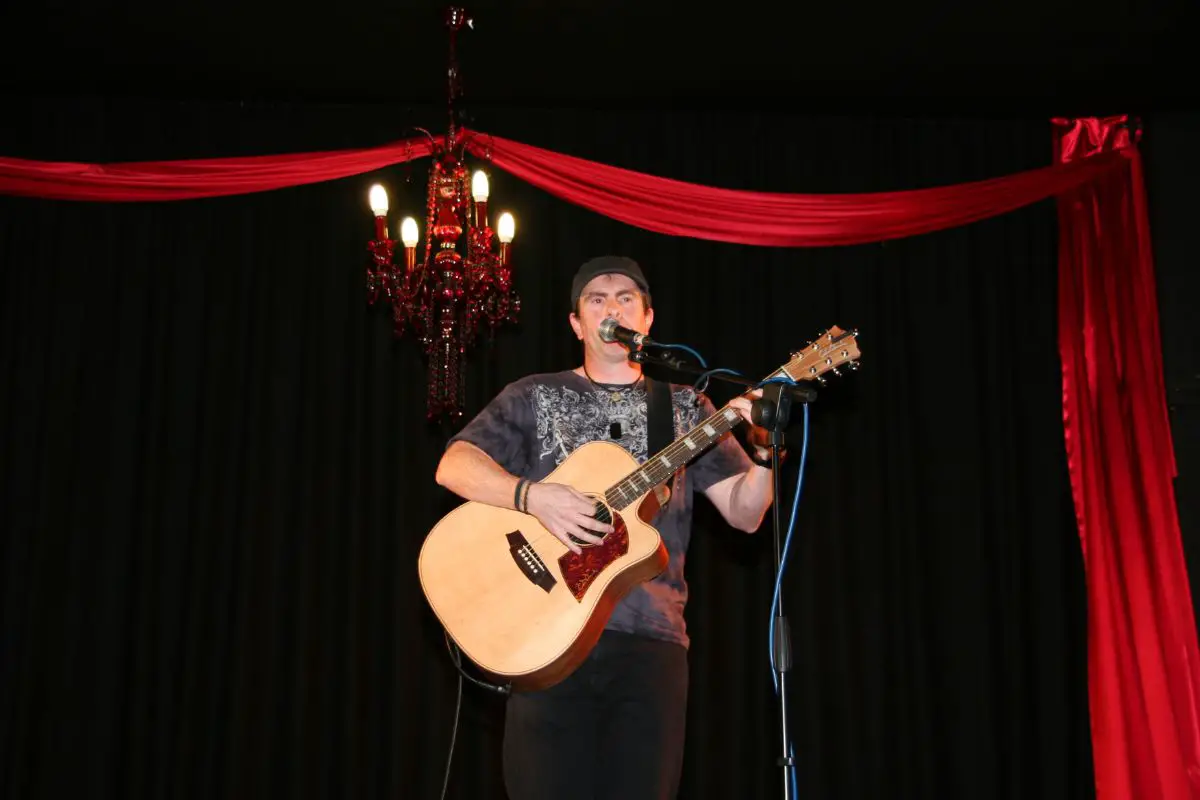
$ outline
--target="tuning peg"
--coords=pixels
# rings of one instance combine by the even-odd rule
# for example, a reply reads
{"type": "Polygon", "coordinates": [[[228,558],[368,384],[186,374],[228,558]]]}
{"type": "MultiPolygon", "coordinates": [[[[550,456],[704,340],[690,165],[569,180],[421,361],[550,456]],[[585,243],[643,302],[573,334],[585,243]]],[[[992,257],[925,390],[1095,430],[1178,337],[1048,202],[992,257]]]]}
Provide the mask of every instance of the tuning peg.
{"type": "Polygon", "coordinates": [[[823,376],[816,376],[815,379],[819,385],[824,386],[826,385],[826,381],[823,376]]]}
{"type": "Polygon", "coordinates": [[[858,371],[860,365],[858,361],[851,361],[847,362],[846,366],[849,370],[854,371],[858,371]]]}
{"type": "Polygon", "coordinates": [[[840,376],[841,374],[840,370],[836,367],[832,367],[831,370],[834,374],[840,376]]]}

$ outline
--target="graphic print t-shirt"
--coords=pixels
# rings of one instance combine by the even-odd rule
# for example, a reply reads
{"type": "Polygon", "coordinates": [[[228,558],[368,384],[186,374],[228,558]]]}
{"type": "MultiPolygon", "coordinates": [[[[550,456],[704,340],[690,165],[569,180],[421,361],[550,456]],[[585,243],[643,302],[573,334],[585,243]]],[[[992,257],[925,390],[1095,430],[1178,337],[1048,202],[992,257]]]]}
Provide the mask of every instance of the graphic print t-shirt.
{"type": "MultiPolygon", "coordinates": [[[[643,382],[630,386],[595,385],[574,371],[529,375],[506,386],[450,443],[461,440],[473,443],[510,473],[536,481],[544,479],[579,446],[597,440],[613,441],[626,449],[641,464],[654,453],[648,453],[647,393],[643,382]],[[617,440],[609,436],[619,431],[617,440]]],[[[670,482],[670,500],[652,523],[662,537],[670,558],[667,569],[653,580],[636,586],[615,608],[607,628],[688,645],[684,614],[688,591],[684,576],[685,558],[690,539],[694,492],[707,490],[712,485],[748,469],[752,463],[732,434],[728,432],[704,453],[674,475],[670,482]]],[[[690,387],[671,384],[674,438],[679,438],[716,411],[710,400],[690,387]]]]}

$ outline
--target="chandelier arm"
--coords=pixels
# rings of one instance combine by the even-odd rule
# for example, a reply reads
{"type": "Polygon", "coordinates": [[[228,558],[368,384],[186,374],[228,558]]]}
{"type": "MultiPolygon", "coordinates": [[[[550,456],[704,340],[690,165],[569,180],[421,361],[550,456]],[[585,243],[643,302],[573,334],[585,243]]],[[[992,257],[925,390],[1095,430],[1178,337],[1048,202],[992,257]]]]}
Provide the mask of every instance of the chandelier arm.
{"type": "Polygon", "coordinates": [[[422,133],[428,140],[432,149],[436,152],[438,145],[436,138],[432,133],[425,128],[418,126],[411,126],[405,130],[422,133]]]}

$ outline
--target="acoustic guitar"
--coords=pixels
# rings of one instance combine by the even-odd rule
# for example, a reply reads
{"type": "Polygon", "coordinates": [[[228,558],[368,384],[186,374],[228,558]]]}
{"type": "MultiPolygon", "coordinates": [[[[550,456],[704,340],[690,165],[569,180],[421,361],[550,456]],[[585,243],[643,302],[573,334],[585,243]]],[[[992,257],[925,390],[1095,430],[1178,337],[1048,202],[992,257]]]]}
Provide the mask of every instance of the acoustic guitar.
{"type": "MultiPolygon", "coordinates": [[[[575,554],[551,534],[533,515],[473,501],[464,503],[443,517],[427,536],[420,551],[418,569],[422,590],[435,615],[458,647],[481,671],[516,691],[544,689],[562,680],[579,666],[596,643],[617,602],[633,587],[662,573],[669,559],[659,532],[650,524],[659,509],[654,490],[743,420],[728,404],[640,465],[628,451],[613,442],[597,441],[580,446],[543,480],[571,486],[595,500],[595,517],[615,527],[598,545],[582,544],[582,553],[575,554]]],[[[845,365],[855,369],[859,355],[856,333],[831,328],[769,377],[824,381],[823,375],[845,365]]]]}

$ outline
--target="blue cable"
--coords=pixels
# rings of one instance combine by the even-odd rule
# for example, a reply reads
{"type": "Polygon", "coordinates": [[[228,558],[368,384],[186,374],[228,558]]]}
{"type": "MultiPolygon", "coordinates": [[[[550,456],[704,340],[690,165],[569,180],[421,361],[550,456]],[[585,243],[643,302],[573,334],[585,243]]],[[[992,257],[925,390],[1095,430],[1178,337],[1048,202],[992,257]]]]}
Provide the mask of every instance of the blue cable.
{"type": "Polygon", "coordinates": [[[779,603],[779,595],[790,549],[803,482],[804,472],[808,443],[809,411],[807,403],[804,403],[804,434],[797,479],[797,485],[787,532],[780,561],[779,573],[776,577],[771,608],[771,625],[769,629],[770,662],[772,667],[772,678],[777,694],[779,690],[774,657],[774,620],[776,609],[779,603]]]}
{"type": "MultiPolygon", "coordinates": [[[[802,446],[797,479],[797,484],[783,550],[781,555],[779,573],[776,578],[771,607],[771,621],[769,625],[769,657],[772,668],[772,679],[777,696],[779,689],[774,660],[774,621],[775,611],[779,604],[779,593],[790,548],[803,484],[804,470],[807,455],[809,426],[809,412],[808,403],[803,403],[804,421],[802,446]]],[[[693,349],[685,345],[657,343],[660,347],[687,351],[692,354],[707,371],[698,378],[693,387],[697,393],[706,390],[708,380],[711,375],[722,373],[743,377],[738,371],[724,368],[708,369],[705,359],[693,349]]],[[[793,762],[790,772],[793,798],[799,796],[794,744],[789,741],[787,746],[793,762]]],[[[782,384],[795,386],[797,382],[787,377],[774,377],[761,381],[753,388],[758,389],[770,384],[782,384]]]]}
{"type": "MultiPolygon", "coordinates": [[[[803,484],[804,471],[807,454],[809,426],[809,412],[808,403],[803,404],[804,415],[803,439],[799,464],[796,489],[787,532],[780,560],[779,573],[776,578],[771,607],[771,617],[769,625],[769,658],[772,669],[772,680],[776,694],[779,695],[779,687],[774,656],[774,625],[775,613],[779,603],[780,590],[794,531],[799,501],[803,484]]],[[[787,747],[793,761],[790,771],[793,793],[793,797],[798,797],[798,779],[796,771],[794,745],[789,740],[787,747]]],[[[763,383],[778,382],[794,383],[793,381],[771,379],[763,383]]]]}

